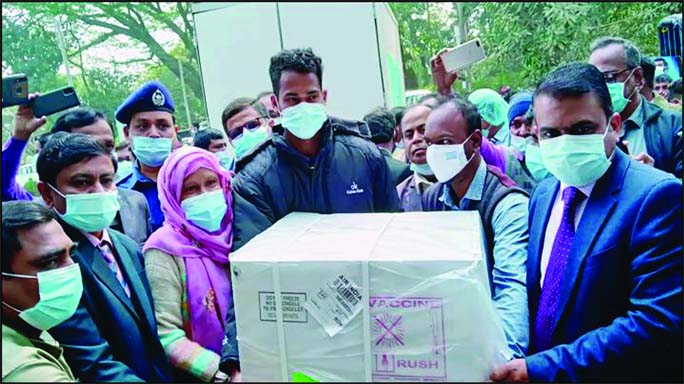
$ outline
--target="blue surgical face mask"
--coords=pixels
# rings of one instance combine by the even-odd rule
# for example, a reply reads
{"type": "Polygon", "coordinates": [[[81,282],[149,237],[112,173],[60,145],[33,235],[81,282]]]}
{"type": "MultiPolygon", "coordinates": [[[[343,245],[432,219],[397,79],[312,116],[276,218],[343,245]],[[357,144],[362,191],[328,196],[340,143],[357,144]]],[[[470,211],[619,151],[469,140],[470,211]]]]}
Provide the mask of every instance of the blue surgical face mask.
{"type": "Polygon", "coordinates": [[[66,200],[66,211],[63,215],[55,210],[60,218],[73,227],[88,233],[93,233],[98,232],[110,226],[120,208],[118,197],[118,192],[116,189],[110,192],[74,194],[69,194],[65,195],[49,184],[47,185],[66,200]]]}
{"type": "Polygon", "coordinates": [[[160,167],[172,151],[173,140],[170,138],[152,138],[136,136],[132,138],[132,143],[131,150],[139,161],[143,164],[150,167],[160,167]]]}
{"type": "Polygon", "coordinates": [[[637,87],[625,98],[624,92],[626,83],[633,74],[634,69],[630,74],[625,80],[624,82],[620,82],[608,83],[607,85],[611,98],[612,105],[614,112],[621,113],[626,107],[628,105],[633,94],[638,90],[637,87]]]}
{"type": "Polygon", "coordinates": [[[527,168],[536,181],[538,182],[542,180],[547,177],[549,173],[546,169],[542,160],[542,157],[540,149],[538,145],[528,144],[525,150],[525,164],[527,168]]]}
{"type": "Polygon", "coordinates": [[[511,134],[510,139],[511,137],[511,146],[520,152],[525,152],[526,147],[527,145],[527,141],[525,138],[517,136],[511,134]]]}
{"type": "Polygon", "coordinates": [[[185,199],[181,203],[181,208],[185,211],[186,219],[198,227],[203,229],[208,232],[214,232],[220,229],[223,219],[227,211],[227,205],[223,189],[218,189],[185,199]]]}
{"type": "Polygon", "coordinates": [[[2,303],[12,310],[18,312],[18,316],[31,326],[42,331],[46,331],[70,318],[75,312],[82,296],[83,288],[80,267],[75,263],[66,267],[38,272],[37,276],[7,273],[3,272],[2,275],[12,277],[38,280],[39,300],[33,307],[21,310],[10,305],[4,301],[2,303]]]}
{"type": "Polygon", "coordinates": [[[219,164],[225,169],[230,171],[234,171],[235,167],[235,156],[227,149],[225,150],[215,153],[219,160],[219,164]]]}
{"type": "Polygon", "coordinates": [[[571,135],[567,134],[548,139],[540,140],[540,146],[543,162],[547,170],[562,182],[568,185],[578,187],[586,185],[596,181],[610,168],[610,162],[606,156],[604,143],[604,139],[610,127],[608,124],[605,132],[601,134],[571,135]]]}
{"type": "Polygon", "coordinates": [[[254,147],[268,139],[269,135],[266,129],[266,126],[262,126],[252,130],[247,130],[245,129],[241,135],[232,140],[232,144],[235,150],[235,154],[236,158],[240,158],[247,153],[254,147]]]}
{"type": "Polygon", "coordinates": [[[312,103],[302,102],[294,106],[287,108],[282,111],[282,115],[281,122],[282,126],[299,139],[304,140],[310,139],[320,130],[327,119],[325,105],[318,103],[312,103]]]}
{"type": "Polygon", "coordinates": [[[431,169],[429,165],[427,163],[423,164],[411,163],[410,166],[410,170],[424,176],[430,176],[434,175],[434,173],[431,169]]]}

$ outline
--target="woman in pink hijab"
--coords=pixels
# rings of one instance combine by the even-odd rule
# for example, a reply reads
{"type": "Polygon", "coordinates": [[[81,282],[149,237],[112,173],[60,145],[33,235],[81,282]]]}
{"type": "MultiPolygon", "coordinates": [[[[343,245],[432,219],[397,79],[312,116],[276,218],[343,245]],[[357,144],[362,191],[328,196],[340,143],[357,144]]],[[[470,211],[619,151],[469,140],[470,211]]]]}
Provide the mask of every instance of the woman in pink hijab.
{"type": "Polygon", "coordinates": [[[220,372],[219,367],[226,314],[232,300],[229,267],[229,254],[231,250],[233,218],[230,173],[220,166],[218,159],[214,154],[199,148],[185,146],[173,152],[164,163],[160,170],[157,182],[162,211],[165,217],[164,225],[152,234],[144,246],[145,267],[153,297],[159,336],[172,365],[176,368],[180,379],[199,380],[204,382],[223,381],[236,372],[220,372]]]}

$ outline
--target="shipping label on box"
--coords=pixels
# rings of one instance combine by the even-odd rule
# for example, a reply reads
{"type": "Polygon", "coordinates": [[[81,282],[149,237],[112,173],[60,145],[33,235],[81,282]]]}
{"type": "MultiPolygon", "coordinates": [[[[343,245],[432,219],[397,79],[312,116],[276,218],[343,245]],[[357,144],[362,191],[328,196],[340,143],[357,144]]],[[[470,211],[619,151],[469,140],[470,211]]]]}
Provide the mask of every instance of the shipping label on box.
{"type": "MultiPolygon", "coordinates": [[[[307,300],[307,295],[303,292],[281,292],[283,322],[302,323],[308,323],[308,314],[304,307],[307,300]]],[[[259,292],[260,321],[271,321],[275,322],[277,318],[276,311],[275,294],[272,292],[259,292]]]]}

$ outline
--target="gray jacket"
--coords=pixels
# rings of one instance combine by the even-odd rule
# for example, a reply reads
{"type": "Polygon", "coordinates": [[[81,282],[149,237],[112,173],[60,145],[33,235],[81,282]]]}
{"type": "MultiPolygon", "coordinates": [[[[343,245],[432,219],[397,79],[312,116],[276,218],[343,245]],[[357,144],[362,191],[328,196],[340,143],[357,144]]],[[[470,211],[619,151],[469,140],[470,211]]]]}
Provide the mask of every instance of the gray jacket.
{"type": "Polygon", "coordinates": [[[118,197],[120,209],[110,227],[124,233],[142,247],[145,242],[152,233],[149,210],[146,198],[143,194],[137,191],[123,188],[118,188],[118,197]]]}

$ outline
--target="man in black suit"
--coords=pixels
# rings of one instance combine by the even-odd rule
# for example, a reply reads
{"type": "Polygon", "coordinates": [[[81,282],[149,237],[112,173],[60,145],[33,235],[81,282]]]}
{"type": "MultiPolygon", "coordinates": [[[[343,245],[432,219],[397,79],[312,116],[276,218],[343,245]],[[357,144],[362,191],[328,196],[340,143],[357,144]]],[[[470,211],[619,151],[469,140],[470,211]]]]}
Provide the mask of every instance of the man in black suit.
{"type": "Polygon", "coordinates": [[[385,108],[379,107],[374,110],[362,118],[367,124],[371,133],[371,140],[377,145],[384,157],[389,169],[395,187],[396,186],[413,174],[412,173],[407,163],[402,162],[392,157],[395,145],[394,138],[395,128],[397,124],[393,113],[385,108]]]}
{"type": "MultiPolygon", "coordinates": [[[[118,194],[120,209],[115,216],[110,227],[125,234],[142,246],[152,232],[149,209],[145,195],[137,191],[120,188],[118,194]]],[[[110,152],[116,153],[114,135],[112,126],[107,121],[103,113],[87,107],[82,107],[67,112],[60,116],[51,130],[52,133],[61,132],[86,134],[95,138],[110,152]]]]}
{"type": "Polygon", "coordinates": [[[70,319],[51,329],[50,334],[64,347],[66,359],[76,377],[85,382],[118,381],[166,381],[170,379],[170,366],[158,337],[152,299],[138,244],[129,237],[109,227],[119,208],[115,181],[116,175],[113,155],[96,139],[88,135],[73,133],[50,140],[40,153],[37,164],[39,178],[38,189],[46,205],[54,209],[65,232],[78,246],[72,259],[79,264],[83,281],[83,295],[77,311],[70,319]]]}

